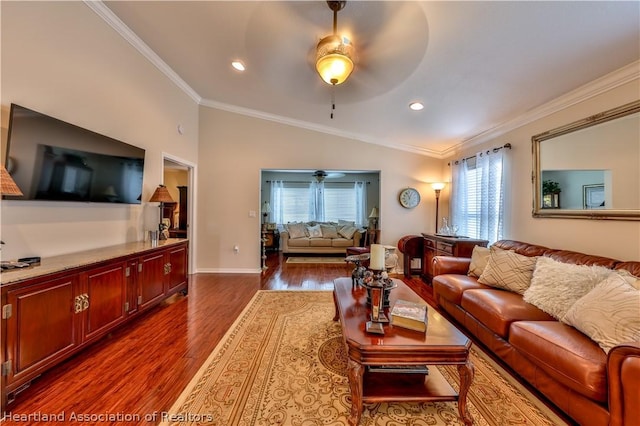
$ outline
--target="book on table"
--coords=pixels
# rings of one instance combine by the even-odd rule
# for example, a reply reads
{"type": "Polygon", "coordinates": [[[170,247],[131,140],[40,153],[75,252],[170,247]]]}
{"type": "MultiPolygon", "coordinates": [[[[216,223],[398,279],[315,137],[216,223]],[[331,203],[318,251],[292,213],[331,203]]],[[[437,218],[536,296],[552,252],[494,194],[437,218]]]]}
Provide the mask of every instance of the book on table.
{"type": "Polygon", "coordinates": [[[413,330],[425,332],[427,325],[427,306],[424,304],[402,300],[397,300],[390,313],[392,325],[401,327],[413,330]]]}

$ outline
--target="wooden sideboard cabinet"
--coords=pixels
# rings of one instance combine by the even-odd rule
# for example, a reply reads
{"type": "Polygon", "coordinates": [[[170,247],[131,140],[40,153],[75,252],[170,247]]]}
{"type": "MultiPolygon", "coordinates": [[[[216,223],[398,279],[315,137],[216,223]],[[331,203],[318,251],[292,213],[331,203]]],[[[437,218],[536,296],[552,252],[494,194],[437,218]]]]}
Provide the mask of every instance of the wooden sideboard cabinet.
{"type": "Polygon", "coordinates": [[[435,256],[445,256],[466,257],[470,258],[474,247],[477,246],[487,247],[488,241],[484,240],[461,237],[439,236],[441,235],[423,233],[424,243],[422,270],[422,279],[430,284],[433,277],[432,261],[435,256]]]}
{"type": "Polygon", "coordinates": [[[120,325],[135,318],[138,314],[177,292],[188,292],[188,242],[184,240],[165,240],[161,245],[153,247],[148,243],[134,243],[43,260],[40,266],[1,273],[2,321],[2,410],[33,379],[120,325]]]}

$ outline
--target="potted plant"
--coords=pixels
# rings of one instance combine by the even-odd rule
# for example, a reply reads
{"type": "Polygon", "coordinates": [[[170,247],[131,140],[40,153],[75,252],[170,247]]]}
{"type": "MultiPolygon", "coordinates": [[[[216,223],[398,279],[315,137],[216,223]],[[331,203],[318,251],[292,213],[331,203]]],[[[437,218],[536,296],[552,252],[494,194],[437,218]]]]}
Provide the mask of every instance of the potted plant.
{"type": "Polygon", "coordinates": [[[542,185],[542,189],[543,195],[553,194],[560,193],[561,189],[559,183],[554,181],[548,180],[544,180],[542,185]]]}
{"type": "Polygon", "coordinates": [[[542,208],[560,208],[559,197],[561,190],[559,183],[551,180],[544,180],[542,184],[542,191],[543,197],[542,208]]]}

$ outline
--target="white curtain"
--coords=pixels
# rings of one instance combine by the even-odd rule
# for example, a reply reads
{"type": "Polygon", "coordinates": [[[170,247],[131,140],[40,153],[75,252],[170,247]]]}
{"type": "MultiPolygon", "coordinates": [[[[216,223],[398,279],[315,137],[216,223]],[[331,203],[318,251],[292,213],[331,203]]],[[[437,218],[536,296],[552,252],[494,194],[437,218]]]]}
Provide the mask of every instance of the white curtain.
{"type": "Polygon", "coordinates": [[[509,169],[505,165],[508,161],[508,153],[506,149],[495,150],[479,153],[474,157],[453,165],[451,210],[452,214],[452,224],[459,227],[459,234],[488,240],[490,244],[503,238],[505,213],[505,185],[507,180],[505,171],[509,169]]]}
{"type": "Polygon", "coordinates": [[[320,222],[325,222],[324,205],[324,182],[311,182],[310,187],[309,207],[309,211],[311,216],[308,220],[314,220],[320,222]]]}
{"type": "MultiPolygon", "coordinates": [[[[463,160],[452,163],[452,184],[450,206],[450,218],[449,225],[458,227],[458,234],[473,237],[467,226],[466,214],[467,210],[467,181],[466,177],[467,173],[467,160],[463,160]]],[[[442,225],[438,218],[436,233],[442,225]]]]}
{"type": "Polygon", "coordinates": [[[270,206],[271,208],[271,222],[279,224],[283,224],[283,191],[284,185],[283,181],[279,180],[275,181],[275,180],[271,182],[270,206]]]}
{"type": "Polygon", "coordinates": [[[367,204],[366,182],[360,181],[356,181],[354,185],[355,185],[356,205],[356,225],[359,227],[366,227],[368,223],[367,204]]]}

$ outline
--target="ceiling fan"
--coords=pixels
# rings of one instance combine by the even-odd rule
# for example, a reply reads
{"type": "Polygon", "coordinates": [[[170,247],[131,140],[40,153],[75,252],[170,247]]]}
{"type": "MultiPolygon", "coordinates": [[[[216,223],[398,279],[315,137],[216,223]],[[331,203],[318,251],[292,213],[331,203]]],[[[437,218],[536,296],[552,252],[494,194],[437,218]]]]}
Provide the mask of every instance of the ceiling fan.
{"type": "Polygon", "coordinates": [[[322,170],[316,170],[311,176],[315,177],[318,183],[322,182],[327,178],[331,179],[332,178],[337,178],[344,177],[346,173],[336,172],[331,172],[327,173],[326,171],[322,170]]]}
{"type": "Polygon", "coordinates": [[[341,104],[349,104],[374,98],[397,87],[412,75],[424,58],[428,43],[429,29],[426,13],[421,2],[369,1],[329,2],[321,1],[276,1],[272,2],[260,2],[253,14],[255,18],[247,30],[247,42],[251,50],[258,53],[254,60],[256,66],[264,70],[263,82],[293,99],[320,104],[325,103],[332,87],[336,87],[336,96],[341,104]],[[336,86],[324,81],[319,75],[316,65],[318,61],[318,45],[332,33],[331,13],[335,13],[329,3],[335,4],[339,11],[338,34],[350,40],[356,51],[353,61],[354,68],[347,81],[336,86]]]}

